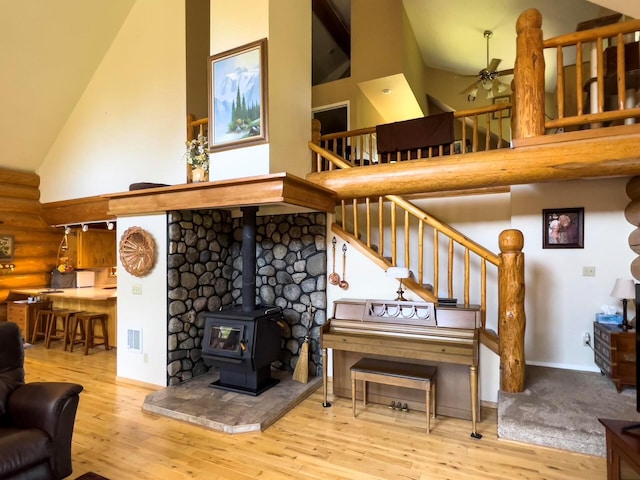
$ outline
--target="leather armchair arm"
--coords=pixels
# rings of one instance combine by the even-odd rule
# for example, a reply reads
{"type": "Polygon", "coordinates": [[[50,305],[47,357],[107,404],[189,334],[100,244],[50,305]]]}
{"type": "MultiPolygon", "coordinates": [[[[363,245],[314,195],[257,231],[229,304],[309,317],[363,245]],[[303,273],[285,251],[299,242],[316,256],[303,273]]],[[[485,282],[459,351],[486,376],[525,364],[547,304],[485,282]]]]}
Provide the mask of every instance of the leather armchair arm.
{"type": "Polygon", "coordinates": [[[19,387],[10,395],[7,405],[8,415],[13,426],[17,428],[36,428],[44,431],[52,438],[53,454],[51,461],[51,469],[59,476],[55,478],[63,478],[71,474],[71,443],[76,413],[79,401],[79,393],[84,389],[81,385],[63,382],[32,382],[19,387]]]}
{"type": "Polygon", "coordinates": [[[66,402],[71,398],[78,395],[83,389],[82,385],[58,382],[34,382],[18,387],[10,396],[8,402],[8,411],[11,422],[16,428],[36,428],[44,430],[54,439],[58,425],[58,420],[66,402]]]}

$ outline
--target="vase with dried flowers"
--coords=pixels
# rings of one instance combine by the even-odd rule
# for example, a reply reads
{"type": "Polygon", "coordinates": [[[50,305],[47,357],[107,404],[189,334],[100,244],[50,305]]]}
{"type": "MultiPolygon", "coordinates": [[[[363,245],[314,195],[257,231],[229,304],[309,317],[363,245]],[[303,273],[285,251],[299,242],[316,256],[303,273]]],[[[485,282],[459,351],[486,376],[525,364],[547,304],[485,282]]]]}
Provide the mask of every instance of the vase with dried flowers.
{"type": "Polygon", "coordinates": [[[189,166],[191,174],[187,180],[191,182],[204,182],[209,180],[209,163],[208,142],[206,137],[201,133],[195,138],[186,142],[187,149],[186,156],[186,161],[189,166]]]}

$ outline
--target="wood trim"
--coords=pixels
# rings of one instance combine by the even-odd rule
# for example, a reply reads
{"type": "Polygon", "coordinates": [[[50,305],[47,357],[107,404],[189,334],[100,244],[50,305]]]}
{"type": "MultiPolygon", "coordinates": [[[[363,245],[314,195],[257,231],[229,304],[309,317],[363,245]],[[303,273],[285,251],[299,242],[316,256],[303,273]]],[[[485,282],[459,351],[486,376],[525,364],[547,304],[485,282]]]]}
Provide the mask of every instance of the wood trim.
{"type": "Polygon", "coordinates": [[[609,127],[609,136],[564,141],[565,136],[555,135],[544,145],[534,145],[511,149],[504,149],[448,158],[437,158],[371,166],[364,168],[311,173],[306,178],[317,185],[335,191],[338,199],[394,194],[399,195],[432,192],[439,192],[555,181],[562,181],[587,178],[632,176],[640,174],[640,129],[626,130],[626,135],[616,135],[615,127],[609,127]]]}
{"type": "Polygon", "coordinates": [[[276,174],[213,182],[206,182],[153,188],[113,194],[109,196],[109,214],[115,216],[153,213],[183,209],[220,208],[237,208],[250,205],[264,206],[269,205],[282,205],[306,208],[316,211],[334,212],[336,202],[334,193],[327,189],[286,173],[276,174]]]}
{"type": "Polygon", "coordinates": [[[52,202],[42,204],[42,218],[50,225],[61,225],[104,220],[112,220],[116,217],[108,213],[108,196],[93,196],[76,199],[52,202]]]}
{"type": "Polygon", "coordinates": [[[0,183],[23,186],[28,187],[39,188],[40,182],[40,178],[36,173],[20,171],[0,168],[0,183]]]}

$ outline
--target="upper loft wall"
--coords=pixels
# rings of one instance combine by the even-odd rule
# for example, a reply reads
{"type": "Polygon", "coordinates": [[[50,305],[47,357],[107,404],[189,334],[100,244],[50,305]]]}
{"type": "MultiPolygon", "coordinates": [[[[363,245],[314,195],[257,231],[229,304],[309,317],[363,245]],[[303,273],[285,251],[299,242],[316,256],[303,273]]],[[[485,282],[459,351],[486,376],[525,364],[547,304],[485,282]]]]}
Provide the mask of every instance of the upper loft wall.
{"type": "Polygon", "coordinates": [[[352,46],[351,51],[351,77],[313,87],[312,94],[313,108],[347,101],[351,101],[351,113],[350,124],[352,129],[372,126],[371,119],[380,118],[380,123],[419,116],[427,112],[427,107],[424,86],[422,61],[413,32],[406,16],[401,0],[389,0],[373,4],[366,0],[352,0],[351,31],[352,46]],[[381,91],[387,78],[390,86],[397,85],[396,94],[404,93],[402,97],[393,100],[396,109],[392,112],[386,111],[385,102],[381,91]],[[406,105],[409,113],[397,113],[397,105],[406,105]]]}
{"type": "Polygon", "coordinates": [[[208,116],[207,66],[209,55],[209,30],[210,4],[209,0],[193,0],[185,2],[186,16],[186,54],[187,76],[186,95],[187,101],[186,114],[191,114],[198,118],[204,118],[208,116]]]}
{"type": "Polygon", "coordinates": [[[183,2],[158,2],[154,0],[137,0],[135,4],[52,146],[39,170],[41,199],[43,203],[91,196],[128,190],[130,184],[143,181],[172,184],[185,183],[186,176],[184,160],[185,142],[186,71],[185,54],[185,15],[183,2]]]}
{"type": "Polygon", "coordinates": [[[312,81],[311,52],[311,2],[301,2],[297,0],[271,0],[269,12],[269,122],[270,150],[269,173],[287,172],[302,178],[312,171],[308,143],[311,133],[311,86],[312,81]]]}
{"type": "Polygon", "coordinates": [[[273,173],[286,172],[302,177],[311,171],[311,164],[302,160],[310,158],[307,143],[311,133],[311,3],[297,0],[263,0],[252,2],[251,8],[239,15],[236,3],[221,0],[212,0],[211,13],[211,54],[214,55],[267,37],[267,68],[265,68],[268,98],[265,105],[267,112],[268,143],[255,145],[215,152],[210,155],[210,180],[220,180],[273,173]]]}
{"type": "Polygon", "coordinates": [[[102,1],[68,0],[44,1],[36,0],[0,1],[0,35],[2,74],[0,129],[0,167],[33,172],[37,170],[82,94],[136,0],[118,0],[102,1]]]}

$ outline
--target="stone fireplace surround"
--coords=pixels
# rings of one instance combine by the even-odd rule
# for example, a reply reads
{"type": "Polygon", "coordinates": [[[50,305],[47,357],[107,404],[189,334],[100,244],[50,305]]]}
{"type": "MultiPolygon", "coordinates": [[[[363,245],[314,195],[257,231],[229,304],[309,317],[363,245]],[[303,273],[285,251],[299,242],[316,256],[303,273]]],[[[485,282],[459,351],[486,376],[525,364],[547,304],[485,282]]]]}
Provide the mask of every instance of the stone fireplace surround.
{"type": "MultiPolygon", "coordinates": [[[[207,372],[208,368],[201,357],[201,346],[204,330],[204,313],[241,303],[242,287],[242,218],[234,218],[228,210],[181,210],[168,212],[168,260],[167,267],[168,303],[168,336],[167,385],[175,385],[207,372]]],[[[322,370],[319,342],[319,330],[326,320],[326,214],[317,212],[260,216],[256,217],[256,286],[258,302],[265,305],[275,305],[282,308],[286,325],[283,330],[281,356],[274,366],[283,370],[292,371],[297,363],[299,350],[305,335],[310,337],[309,375],[320,375],[322,370]]]]}

